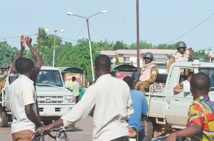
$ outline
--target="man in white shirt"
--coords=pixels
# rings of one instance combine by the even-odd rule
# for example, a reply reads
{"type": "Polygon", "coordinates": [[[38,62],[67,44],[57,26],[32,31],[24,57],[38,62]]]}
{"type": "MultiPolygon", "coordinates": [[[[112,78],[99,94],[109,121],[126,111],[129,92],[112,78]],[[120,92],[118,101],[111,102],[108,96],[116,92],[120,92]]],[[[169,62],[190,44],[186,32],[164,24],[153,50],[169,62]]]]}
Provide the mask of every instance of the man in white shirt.
{"type": "Polygon", "coordinates": [[[42,126],[37,116],[35,100],[36,100],[35,93],[34,83],[32,80],[34,76],[34,70],[35,66],[32,60],[27,58],[22,58],[20,62],[19,71],[20,74],[18,78],[9,86],[10,100],[10,105],[12,113],[14,117],[13,121],[11,125],[12,135],[13,141],[23,140],[26,141],[32,141],[33,130],[34,132],[36,128],[42,126]]]}
{"type": "Polygon", "coordinates": [[[96,83],[89,87],[85,93],[83,98],[73,107],[71,111],[70,111],[60,119],[45,127],[38,128],[37,131],[41,131],[46,134],[48,132],[53,128],[62,125],[66,126],[71,125],[83,118],[86,117],[93,107],[95,106],[94,114],[93,119],[94,124],[93,137],[93,141],[128,141],[128,136],[129,134],[128,129],[128,125],[126,121],[131,115],[133,112],[131,105],[131,101],[129,89],[128,85],[123,81],[119,79],[115,78],[110,75],[111,62],[109,57],[105,55],[99,55],[95,60],[95,70],[98,77],[96,83]]]}

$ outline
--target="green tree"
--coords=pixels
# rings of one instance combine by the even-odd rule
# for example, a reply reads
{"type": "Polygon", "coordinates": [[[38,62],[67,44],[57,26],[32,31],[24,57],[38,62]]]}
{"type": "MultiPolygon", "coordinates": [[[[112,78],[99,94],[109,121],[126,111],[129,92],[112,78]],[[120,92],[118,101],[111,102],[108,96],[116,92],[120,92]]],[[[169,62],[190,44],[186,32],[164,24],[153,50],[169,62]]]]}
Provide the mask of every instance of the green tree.
{"type": "Polygon", "coordinates": [[[113,46],[113,50],[124,49],[128,49],[128,46],[124,43],[121,41],[116,41],[116,42],[113,46]]]}
{"type": "Polygon", "coordinates": [[[209,58],[209,53],[208,52],[206,53],[205,49],[203,50],[195,51],[193,52],[195,60],[196,59],[202,58],[201,57],[205,59],[206,62],[209,62],[210,56],[209,58]]]}
{"type": "Polygon", "coordinates": [[[119,65],[120,64],[118,56],[116,56],[115,65],[119,65]]]}
{"type": "MultiPolygon", "coordinates": [[[[14,59],[18,53],[18,49],[14,47],[13,48],[5,41],[1,42],[0,43],[0,65],[7,64],[7,65],[11,65],[14,59]]],[[[24,53],[25,55],[25,52],[24,53]]]]}
{"type": "Polygon", "coordinates": [[[131,60],[130,65],[133,66],[133,61],[132,62],[131,60]]]}

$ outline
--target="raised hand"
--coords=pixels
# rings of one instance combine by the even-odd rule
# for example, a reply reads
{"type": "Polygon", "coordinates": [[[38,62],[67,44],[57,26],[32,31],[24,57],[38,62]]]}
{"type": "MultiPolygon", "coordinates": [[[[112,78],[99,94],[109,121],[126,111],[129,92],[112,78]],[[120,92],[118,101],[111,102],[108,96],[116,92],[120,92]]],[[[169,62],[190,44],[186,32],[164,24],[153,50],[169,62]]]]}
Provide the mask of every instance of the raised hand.
{"type": "Polygon", "coordinates": [[[26,37],[25,38],[26,44],[29,46],[31,46],[32,38],[28,36],[26,37]]]}
{"type": "Polygon", "coordinates": [[[20,42],[22,50],[23,49],[25,49],[25,44],[26,46],[25,41],[25,36],[22,34],[20,38],[20,42]]]}

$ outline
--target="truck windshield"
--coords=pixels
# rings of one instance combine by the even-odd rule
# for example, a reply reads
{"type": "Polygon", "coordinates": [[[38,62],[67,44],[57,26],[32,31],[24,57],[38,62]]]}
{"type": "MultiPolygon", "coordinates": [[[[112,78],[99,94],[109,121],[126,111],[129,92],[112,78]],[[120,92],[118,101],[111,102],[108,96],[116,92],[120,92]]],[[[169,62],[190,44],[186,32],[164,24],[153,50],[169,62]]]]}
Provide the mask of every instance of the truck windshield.
{"type": "Polygon", "coordinates": [[[202,72],[203,72],[209,75],[211,82],[211,87],[213,91],[214,89],[214,68],[199,68],[199,71],[202,72]]]}
{"type": "Polygon", "coordinates": [[[63,85],[60,75],[60,72],[57,70],[40,70],[36,83],[36,85],[40,85],[40,86],[42,85],[47,86],[49,83],[49,85],[62,87],[63,85]]]}

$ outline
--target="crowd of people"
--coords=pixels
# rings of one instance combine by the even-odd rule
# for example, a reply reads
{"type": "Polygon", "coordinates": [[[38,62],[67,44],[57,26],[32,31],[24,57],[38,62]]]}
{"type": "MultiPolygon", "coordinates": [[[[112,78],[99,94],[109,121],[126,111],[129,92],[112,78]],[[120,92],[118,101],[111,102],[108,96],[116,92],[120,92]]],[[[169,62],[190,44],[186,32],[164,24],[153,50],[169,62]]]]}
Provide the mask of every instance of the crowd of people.
{"type": "MultiPolygon", "coordinates": [[[[111,59],[106,55],[100,55],[96,57],[94,70],[97,76],[96,82],[89,87],[85,92],[84,89],[76,80],[75,76],[72,77],[72,85],[68,87],[73,93],[76,98],[76,105],[66,114],[59,119],[48,125],[44,125],[41,120],[39,115],[36,92],[35,85],[43,61],[39,53],[35,51],[31,44],[32,39],[29,37],[24,37],[24,35],[20,36],[21,48],[8,73],[8,68],[2,68],[2,72],[0,75],[0,81],[9,76],[10,105],[13,116],[13,121],[11,125],[11,130],[13,141],[28,141],[37,140],[37,133],[42,133],[42,135],[46,135],[52,129],[59,126],[71,126],[88,115],[93,108],[93,119],[94,127],[92,141],[127,141],[132,137],[136,138],[140,141],[145,141],[146,139],[145,128],[142,123],[142,117],[147,117],[148,106],[145,93],[149,86],[155,83],[158,73],[157,67],[153,61],[153,53],[147,52],[143,57],[145,65],[144,65],[135,81],[129,76],[124,77],[123,80],[118,79],[110,75],[111,67],[111,59]],[[36,64],[29,58],[22,57],[22,54],[25,49],[26,43],[32,53],[36,61],[36,64]]],[[[186,140],[205,140],[209,141],[214,140],[214,103],[210,101],[208,94],[210,90],[210,77],[204,73],[198,73],[196,74],[189,72],[187,80],[177,85],[174,89],[175,93],[179,93],[182,92],[183,83],[189,83],[191,92],[193,96],[193,102],[190,106],[188,115],[187,128],[173,133],[167,138],[167,141],[175,141],[177,136],[186,137],[186,140]]],[[[170,60],[169,65],[169,69],[173,62],[180,61],[192,61],[188,59],[186,53],[186,44],[183,42],[176,43],[177,51],[170,60]]],[[[2,86],[0,82],[0,88],[2,86]]]]}

